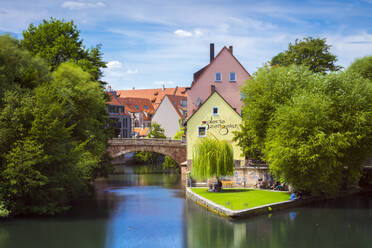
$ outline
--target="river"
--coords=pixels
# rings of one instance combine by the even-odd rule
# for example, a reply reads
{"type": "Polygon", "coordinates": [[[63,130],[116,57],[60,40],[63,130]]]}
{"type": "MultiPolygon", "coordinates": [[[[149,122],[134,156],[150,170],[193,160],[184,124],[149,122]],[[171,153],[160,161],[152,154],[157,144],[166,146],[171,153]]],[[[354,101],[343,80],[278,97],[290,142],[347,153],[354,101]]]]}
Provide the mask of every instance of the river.
{"type": "Polygon", "coordinates": [[[65,214],[56,217],[22,218],[12,219],[0,222],[0,248],[106,248],[149,247],[211,247],[215,248],[224,247],[327,247],[372,247],[372,194],[364,194],[274,213],[245,220],[237,221],[231,221],[210,213],[193,202],[185,199],[185,194],[178,175],[155,174],[145,175],[132,175],[116,175],[104,180],[100,180],[95,183],[96,193],[94,199],[81,199],[72,210],[65,214]]]}

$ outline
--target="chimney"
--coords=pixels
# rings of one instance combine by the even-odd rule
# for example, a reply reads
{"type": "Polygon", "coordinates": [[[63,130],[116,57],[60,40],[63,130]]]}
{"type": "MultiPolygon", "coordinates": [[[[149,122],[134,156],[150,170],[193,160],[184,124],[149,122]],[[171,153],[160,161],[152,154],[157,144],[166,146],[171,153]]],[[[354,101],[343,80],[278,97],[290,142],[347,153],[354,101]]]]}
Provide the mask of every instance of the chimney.
{"type": "Polygon", "coordinates": [[[111,92],[111,85],[108,85],[107,87],[107,91],[110,92],[111,92]]]}
{"type": "Polygon", "coordinates": [[[133,85],[132,90],[135,90],[135,87],[133,85]]]}
{"type": "Polygon", "coordinates": [[[215,86],[216,85],[211,85],[211,94],[212,94],[216,91],[215,86]]]}
{"type": "Polygon", "coordinates": [[[229,46],[229,51],[230,49],[231,54],[233,54],[233,46],[229,46]]]}
{"type": "Polygon", "coordinates": [[[164,92],[165,88],[165,84],[162,85],[162,89],[164,92]]]}
{"type": "Polygon", "coordinates": [[[210,43],[210,62],[212,62],[214,58],[214,43],[210,43]]]}

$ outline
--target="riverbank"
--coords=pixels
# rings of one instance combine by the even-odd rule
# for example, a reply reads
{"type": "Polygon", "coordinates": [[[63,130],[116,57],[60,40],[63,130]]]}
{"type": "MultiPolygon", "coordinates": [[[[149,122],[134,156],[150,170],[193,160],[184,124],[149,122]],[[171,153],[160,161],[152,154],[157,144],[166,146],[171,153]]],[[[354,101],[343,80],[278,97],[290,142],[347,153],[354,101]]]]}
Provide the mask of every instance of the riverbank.
{"type": "MultiPolygon", "coordinates": [[[[190,199],[194,201],[201,206],[218,215],[232,219],[241,219],[264,214],[268,214],[272,212],[279,211],[285,209],[297,207],[313,203],[319,201],[330,199],[334,199],[340,197],[341,195],[333,197],[310,197],[305,199],[297,200],[289,200],[269,203],[240,210],[236,210],[230,209],[200,195],[194,192],[193,192],[192,188],[186,187],[186,196],[190,199]]],[[[360,192],[360,189],[353,189],[342,193],[342,196],[352,195],[360,192]]],[[[287,198],[289,199],[289,194],[287,198]]]]}

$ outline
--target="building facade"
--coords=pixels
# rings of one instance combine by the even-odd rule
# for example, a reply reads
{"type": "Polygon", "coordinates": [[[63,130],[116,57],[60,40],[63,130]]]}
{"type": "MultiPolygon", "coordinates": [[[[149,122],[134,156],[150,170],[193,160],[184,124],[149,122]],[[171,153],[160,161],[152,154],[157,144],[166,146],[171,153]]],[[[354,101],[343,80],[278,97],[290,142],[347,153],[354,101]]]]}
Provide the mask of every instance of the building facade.
{"type": "Polygon", "coordinates": [[[187,156],[188,166],[191,166],[193,149],[196,143],[201,139],[208,137],[216,138],[220,140],[225,140],[232,144],[233,147],[235,164],[238,167],[244,164],[244,158],[240,147],[233,141],[234,131],[239,131],[242,119],[239,113],[215,90],[189,118],[186,123],[187,127],[187,156]]]}
{"type": "Polygon", "coordinates": [[[158,123],[164,130],[165,136],[172,139],[175,136],[177,132],[181,130],[183,122],[187,114],[187,97],[184,96],[166,95],[158,107],[153,116],[152,121],[158,123]]]}
{"type": "Polygon", "coordinates": [[[110,97],[110,101],[106,102],[106,108],[110,122],[110,126],[114,129],[114,137],[117,138],[131,138],[132,130],[131,120],[130,116],[126,114],[125,108],[124,104],[121,103],[118,98],[115,91],[110,91],[105,93],[110,97]]]}
{"type": "Polygon", "coordinates": [[[246,70],[240,63],[233,54],[233,46],[228,47],[230,48],[224,47],[215,58],[214,53],[214,44],[210,44],[210,63],[206,66],[194,74],[193,82],[187,93],[187,100],[188,104],[187,111],[190,117],[208,97],[211,93],[211,86],[213,86],[226,101],[239,113],[241,113],[242,102],[241,99],[240,88],[245,82],[247,80],[251,78],[250,74],[246,70]]]}

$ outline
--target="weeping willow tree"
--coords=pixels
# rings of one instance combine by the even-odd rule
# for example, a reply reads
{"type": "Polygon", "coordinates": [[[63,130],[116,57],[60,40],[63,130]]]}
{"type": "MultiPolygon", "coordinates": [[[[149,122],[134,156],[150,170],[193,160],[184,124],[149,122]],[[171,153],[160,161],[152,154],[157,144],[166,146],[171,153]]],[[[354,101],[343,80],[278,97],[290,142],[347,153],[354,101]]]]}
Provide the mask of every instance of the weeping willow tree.
{"type": "Polygon", "coordinates": [[[206,179],[210,178],[214,176],[219,180],[221,176],[233,175],[234,167],[233,150],[232,145],[225,141],[221,141],[217,139],[209,138],[208,137],[200,140],[200,142],[195,145],[193,151],[192,176],[198,179],[206,179]]]}

